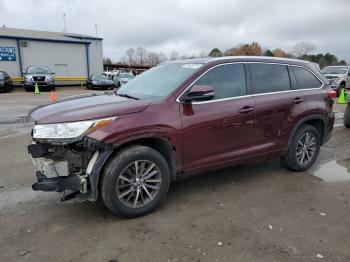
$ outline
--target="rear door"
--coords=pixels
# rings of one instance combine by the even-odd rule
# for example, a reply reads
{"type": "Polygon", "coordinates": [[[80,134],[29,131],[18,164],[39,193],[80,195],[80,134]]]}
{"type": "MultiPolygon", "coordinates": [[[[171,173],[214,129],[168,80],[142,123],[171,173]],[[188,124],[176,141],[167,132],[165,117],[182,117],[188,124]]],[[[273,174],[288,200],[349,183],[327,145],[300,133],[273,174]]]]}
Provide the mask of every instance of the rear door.
{"type": "Polygon", "coordinates": [[[289,137],[290,132],[294,126],[298,116],[303,111],[303,92],[292,88],[292,84],[295,79],[290,77],[290,73],[287,65],[272,63],[249,63],[252,85],[252,91],[255,102],[256,125],[259,131],[258,143],[261,149],[256,153],[262,153],[276,150],[284,148],[289,137]]]}
{"type": "Polygon", "coordinates": [[[180,104],[180,112],[182,120],[183,129],[184,167],[186,171],[205,166],[217,164],[237,158],[248,154],[258,132],[254,127],[254,101],[251,95],[247,95],[247,83],[244,63],[234,63],[220,65],[210,69],[191,85],[210,85],[215,91],[215,96],[211,101],[193,102],[190,104],[180,104]]]}

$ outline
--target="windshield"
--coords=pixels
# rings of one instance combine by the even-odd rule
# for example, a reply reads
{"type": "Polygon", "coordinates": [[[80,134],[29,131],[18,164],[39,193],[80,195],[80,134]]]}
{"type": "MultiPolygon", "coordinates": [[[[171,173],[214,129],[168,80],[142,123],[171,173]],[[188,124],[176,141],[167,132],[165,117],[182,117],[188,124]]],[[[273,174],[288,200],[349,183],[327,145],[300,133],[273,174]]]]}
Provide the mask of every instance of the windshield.
{"type": "Polygon", "coordinates": [[[46,67],[30,67],[27,69],[27,73],[30,74],[50,74],[50,70],[46,67]]]}
{"type": "Polygon", "coordinates": [[[120,74],[119,78],[133,78],[134,76],[130,74],[120,74]]]}
{"type": "Polygon", "coordinates": [[[324,73],[322,74],[346,74],[346,73],[348,69],[348,67],[327,67],[325,68],[324,68],[322,72],[324,73]]]}
{"type": "Polygon", "coordinates": [[[103,75],[99,76],[92,76],[92,80],[108,80],[108,77],[103,75]]]}
{"type": "Polygon", "coordinates": [[[165,97],[173,91],[184,81],[198,69],[202,64],[194,64],[172,63],[166,63],[161,65],[154,67],[148,70],[129,81],[118,90],[117,94],[123,95],[127,94],[141,99],[157,100],[165,97]]]}

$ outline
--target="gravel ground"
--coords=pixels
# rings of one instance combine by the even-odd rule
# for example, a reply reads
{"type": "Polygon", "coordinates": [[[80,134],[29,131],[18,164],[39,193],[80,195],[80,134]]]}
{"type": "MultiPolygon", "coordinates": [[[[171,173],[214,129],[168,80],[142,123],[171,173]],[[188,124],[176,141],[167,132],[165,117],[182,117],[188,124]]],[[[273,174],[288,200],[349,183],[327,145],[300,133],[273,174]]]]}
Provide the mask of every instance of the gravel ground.
{"type": "MultiPolygon", "coordinates": [[[[150,215],[135,219],[122,219],[115,217],[100,203],[60,203],[60,194],[31,191],[31,185],[34,181],[34,170],[26,152],[26,147],[30,140],[31,123],[0,124],[0,261],[192,261],[350,261],[350,229],[348,220],[350,216],[350,180],[330,182],[314,176],[322,170],[331,175],[342,171],[344,178],[350,177],[350,130],[341,126],[337,127],[331,140],[324,146],[314,167],[307,172],[295,173],[282,168],[277,160],[240,166],[192,177],[173,185],[166,201],[160,209],[150,215]]],[[[6,107],[1,94],[0,109],[10,111],[12,95],[18,95],[23,101],[23,108],[12,111],[14,117],[20,117],[33,103],[32,99],[25,100],[30,94],[16,92],[9,94],[6,107]]],[[[79,91],[69,91],[56,94],[64,96],[79,91]]],[[[43,93],[40,102],[46,102],[43,97],[49,93],[43,93]]]]}

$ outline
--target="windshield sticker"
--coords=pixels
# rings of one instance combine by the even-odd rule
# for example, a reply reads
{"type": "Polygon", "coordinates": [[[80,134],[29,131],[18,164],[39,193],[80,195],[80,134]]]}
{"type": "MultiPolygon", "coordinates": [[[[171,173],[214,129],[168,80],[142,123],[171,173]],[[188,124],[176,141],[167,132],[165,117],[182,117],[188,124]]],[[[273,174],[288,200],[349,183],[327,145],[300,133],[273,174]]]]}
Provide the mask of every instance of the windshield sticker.
{"type": "Polygon", "coordinates": [[[202,64],[186,64],[181,67],[186,68],[196,69],[202,66],[202,64]]]}

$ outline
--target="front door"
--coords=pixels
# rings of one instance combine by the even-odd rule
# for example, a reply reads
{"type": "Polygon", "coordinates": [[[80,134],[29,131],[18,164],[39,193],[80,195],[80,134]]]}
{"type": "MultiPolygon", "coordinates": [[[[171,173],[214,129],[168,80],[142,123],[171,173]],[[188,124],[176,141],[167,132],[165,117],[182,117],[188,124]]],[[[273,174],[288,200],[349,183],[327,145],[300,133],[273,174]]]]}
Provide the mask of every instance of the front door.
{"type": "Polygon", "coordinates": [[[210,85],[215,91],[215,97],[210,101],[193,102],[190,104],[180,104],[180,112],[182,120],[183,130],[183,147],[184,167],[185,171],[190,171],[197,168],[220,163],[231,160],[245,155],[250,152],[250,147],[254,142],[257,136],[257,132],[254,126],[254,100],[251,95],[247,95],[245,67],[242,63],[235,63],[231,64],[225,64],[216,66],[210,69],[191,85],[210,85]]]}

